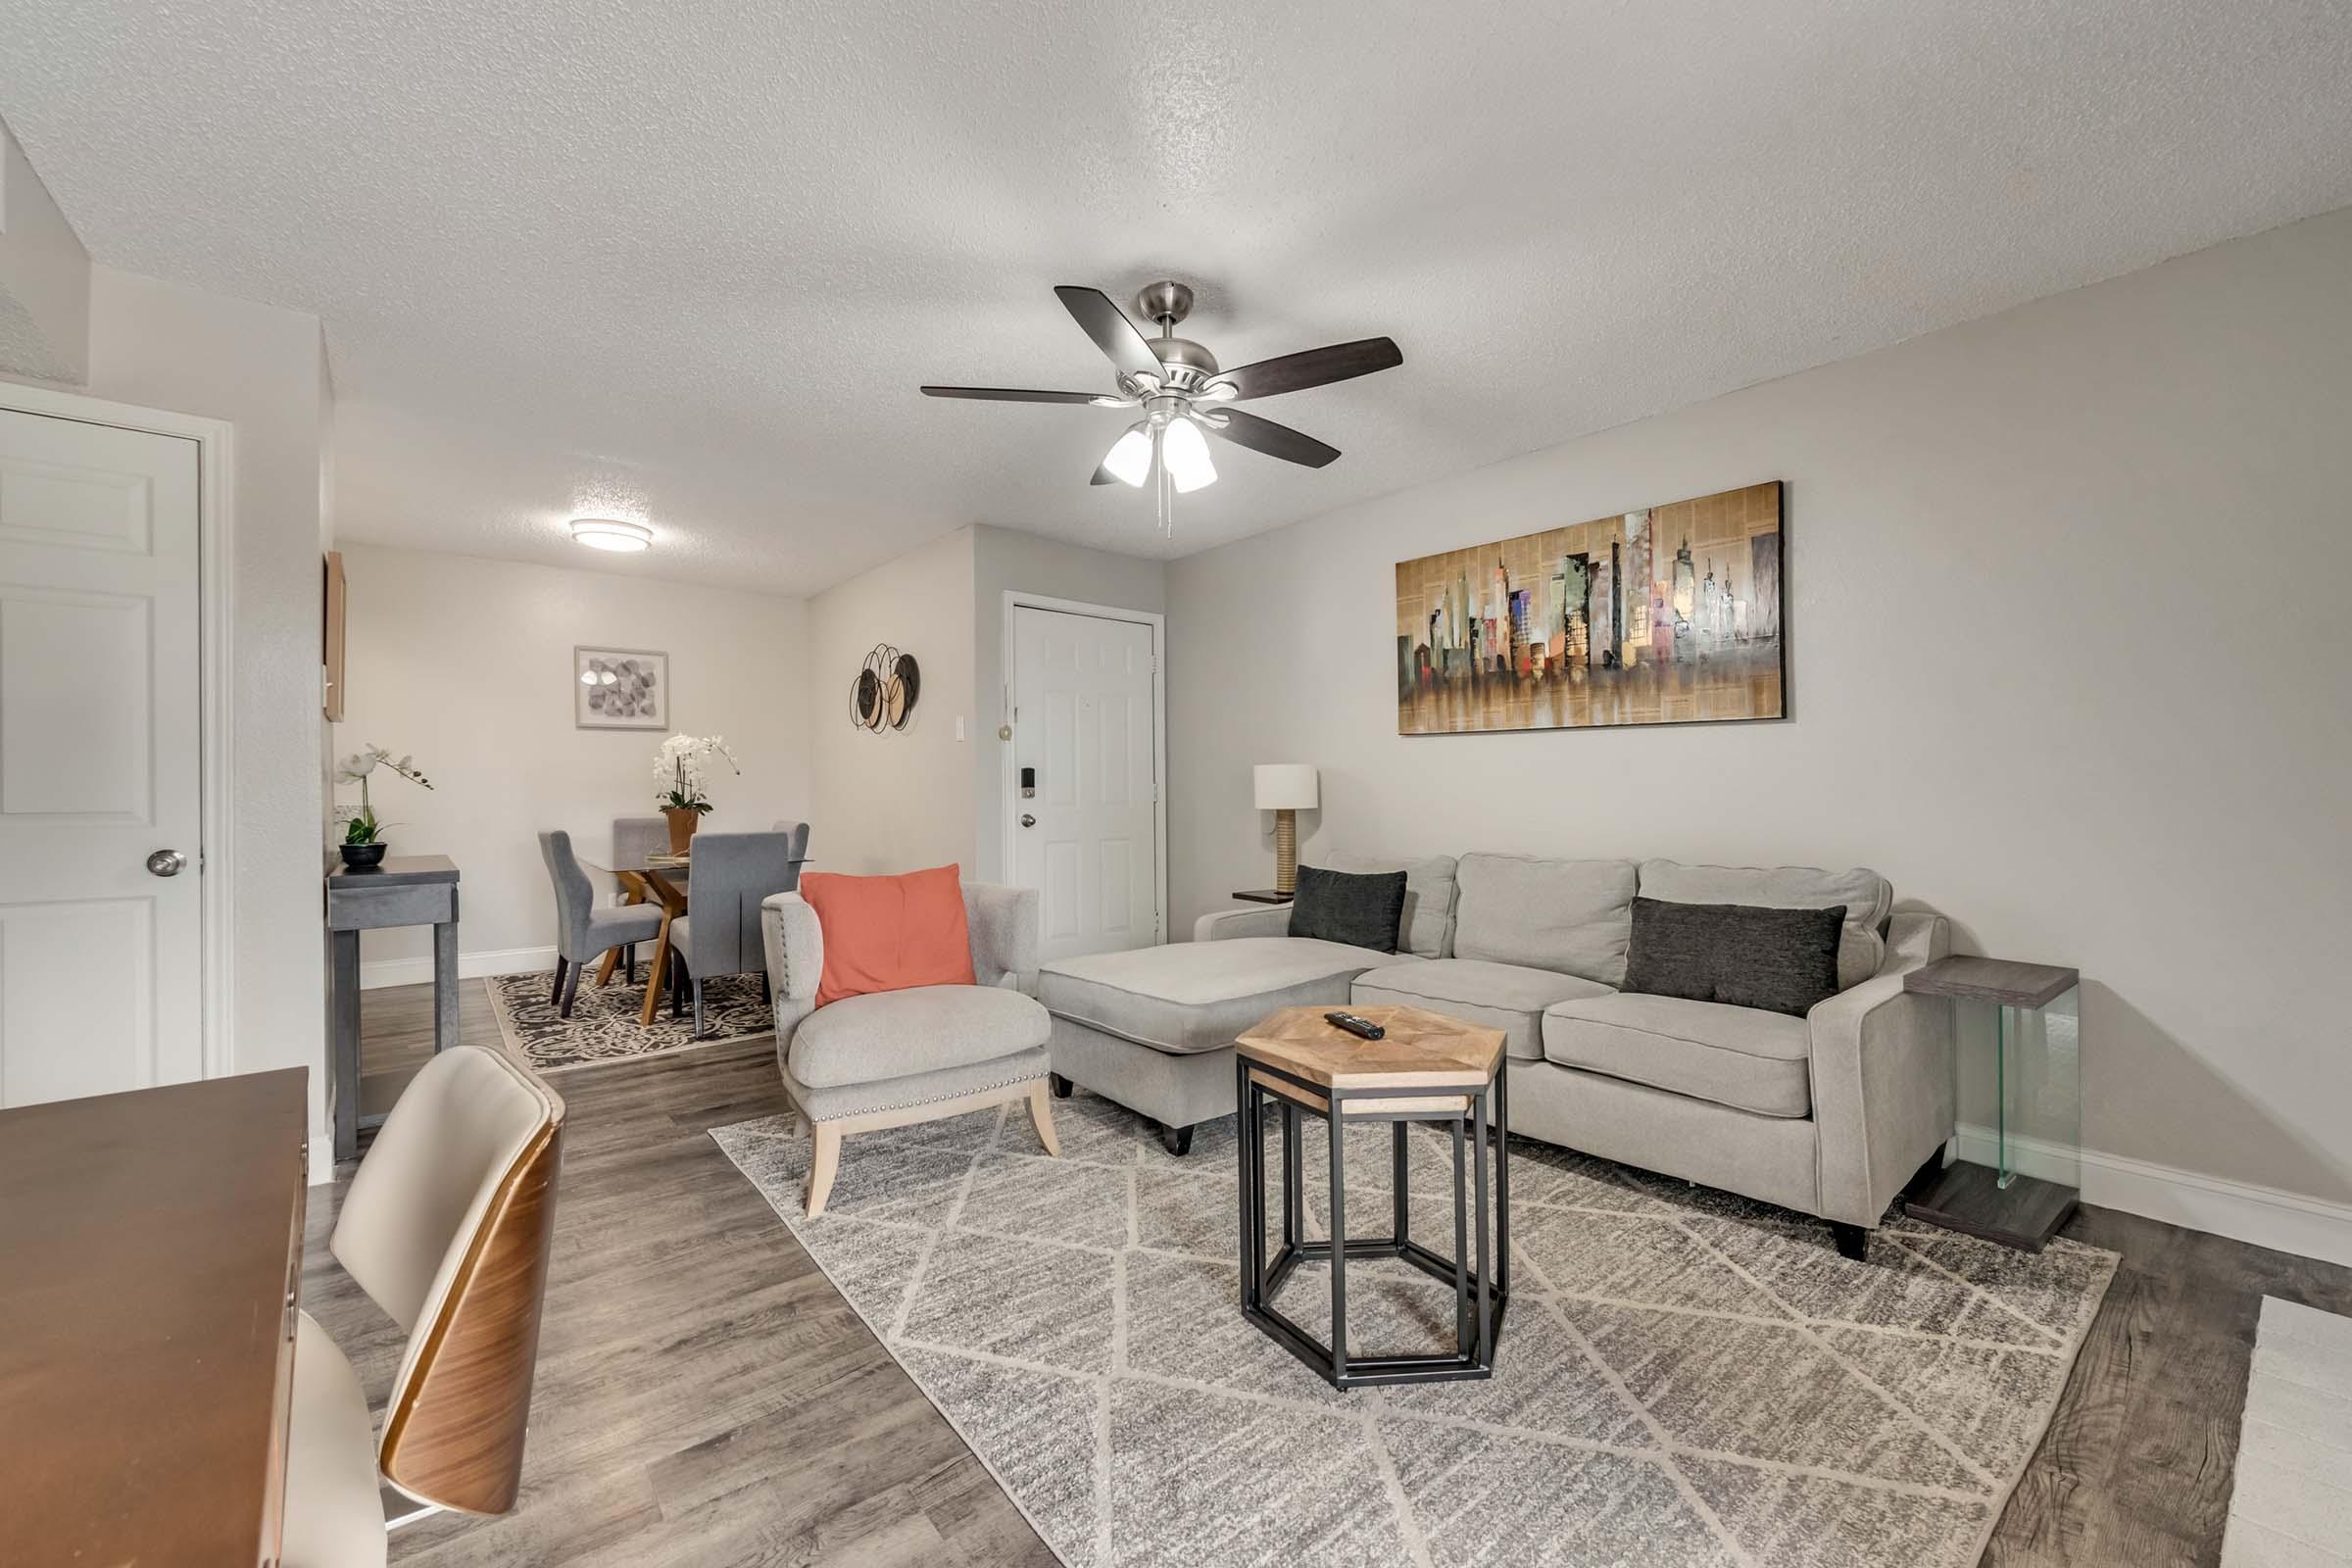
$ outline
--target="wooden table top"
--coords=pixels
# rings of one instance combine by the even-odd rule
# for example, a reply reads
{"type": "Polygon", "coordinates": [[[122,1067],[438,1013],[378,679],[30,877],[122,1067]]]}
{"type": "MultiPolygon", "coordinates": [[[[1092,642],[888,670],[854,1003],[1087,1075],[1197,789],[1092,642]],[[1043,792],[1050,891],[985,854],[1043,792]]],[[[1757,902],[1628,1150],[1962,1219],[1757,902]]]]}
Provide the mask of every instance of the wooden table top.
{"type": "Polygon", "coordinates": [[[289,1293],[299,1285],[307,1165],[307,1071],[300,1068],[0,1110],[0,1562],[12,1564],[255,1564],[275,1551],[283,1454],[281,1422],[291,1370],[289,1293]]]}
{"type": "Polygon", "coordinates": [[[459,867],[447,856],[388,857],[375,867],[333,866],[328,873],[329,881],[339,891],[442,883],[457,883],[460,879],[459,867]]]}
{"type": "Polygon", "coordinates": [[[2029,1008],[2043,1007],[2080,983],[2078,969],[1972,956],[1953,955],[1905,973],[1905,990],[1917,994],[1944,996],[2029,1008]]]}
{"type": "Polygon", "coordinates": [[[1410,1006],[1359,1004],[1339,1008],[1335,1005],[1284,1007],[1237,1038],[1237,1053],[1245,1058],[1282,1069],[1306,1082],[1335,1090],[1474,1088],[1494,1078],[1504,1053],[1504,1033],[1410,1006]],[[1326,1022],[1323,1015],[1331,1010],[1348,1010],[1382,1026],[1388,1032],[1383,1040],[1367,1041],[1326,1022]]]}

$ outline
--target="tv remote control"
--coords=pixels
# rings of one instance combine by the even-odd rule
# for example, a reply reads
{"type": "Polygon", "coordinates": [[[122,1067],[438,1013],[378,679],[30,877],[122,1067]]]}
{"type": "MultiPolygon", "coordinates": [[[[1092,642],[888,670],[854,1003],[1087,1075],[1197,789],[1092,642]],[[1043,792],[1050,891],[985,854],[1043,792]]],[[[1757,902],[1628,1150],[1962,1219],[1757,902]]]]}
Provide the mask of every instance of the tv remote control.
{"type": "Polygon", "coordinates": [[[1346,1011],[1334,1010],[1324,1014],[1326,1021],[1336,1027],[1369,1041],[1375,1041],[1385,1038],[1385,1030],[1382,1026],[1362,1017],[1346,1011]]]}

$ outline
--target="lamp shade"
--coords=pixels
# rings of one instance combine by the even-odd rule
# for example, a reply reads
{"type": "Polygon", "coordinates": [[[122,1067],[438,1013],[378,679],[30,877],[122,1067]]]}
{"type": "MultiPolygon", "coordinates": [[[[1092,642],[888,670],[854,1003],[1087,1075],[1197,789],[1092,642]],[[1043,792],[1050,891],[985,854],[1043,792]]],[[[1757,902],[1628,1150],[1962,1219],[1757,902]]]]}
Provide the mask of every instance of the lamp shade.
{"type": "Polygon", "coordinates": [[[1253,769],[1254,799],[1257,809],[1310,808],[1319,806],[1318,773],[1311,763],[1257,764],[1253,769]]]}

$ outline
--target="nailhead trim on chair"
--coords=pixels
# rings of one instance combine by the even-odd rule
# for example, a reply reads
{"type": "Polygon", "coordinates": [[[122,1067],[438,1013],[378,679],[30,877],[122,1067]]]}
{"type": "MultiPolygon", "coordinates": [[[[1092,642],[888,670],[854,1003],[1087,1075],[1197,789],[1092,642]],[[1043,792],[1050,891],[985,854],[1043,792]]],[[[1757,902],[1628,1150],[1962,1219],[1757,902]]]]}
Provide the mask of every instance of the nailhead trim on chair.
{"type": "Polygon", "coordinates": [[[885,1112],[952,1100],[957,1100],[1021,1083],[1042,1081],[1049,1075],[1044,1072],[1029,1072],[983,1084],[920,1098],[892,1101],[866,1105],[858,1110],[842,1113],[837,1119],[885,1112]]]}

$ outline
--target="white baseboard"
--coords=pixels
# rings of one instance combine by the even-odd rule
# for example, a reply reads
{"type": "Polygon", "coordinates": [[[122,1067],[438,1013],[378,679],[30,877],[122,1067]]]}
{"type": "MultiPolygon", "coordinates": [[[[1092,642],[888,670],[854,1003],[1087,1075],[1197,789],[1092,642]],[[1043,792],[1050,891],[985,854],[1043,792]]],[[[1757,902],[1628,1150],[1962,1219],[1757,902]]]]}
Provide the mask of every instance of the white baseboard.
{"type": "MultiPolygon", "coordinates": [[[[2087,1149],[2080,1155],[2080,1185],[2082,1201],[2274,1250],[2352,1266],[2352,1206],[2087,1149]]],[[[2020,1137],[2010,1140],[2018,1170],[2028,1175],[2071,1183],[2071,1152],[2039,1140],[2020,1137]]],[[[1963,1125],[1958,1130],[1958,1158],[1994,1165],[1996,1142],[1992,1128],[1963,1125]]]]}
{"type": "MultiPolygon", "coordinates": [[[[459,954],[459,977],[471,978],[512,973],[553,971],[557,956],[554,946],[459,954]]],[[[433,977],[430,956],[406,958],[377,960],[361,964],[361,987],[362,991],[429,982],[433,977]]]]}

